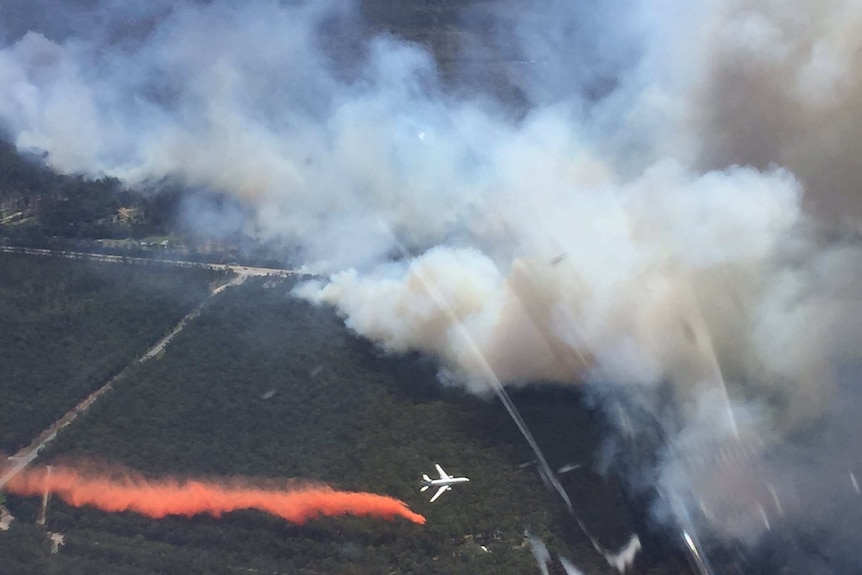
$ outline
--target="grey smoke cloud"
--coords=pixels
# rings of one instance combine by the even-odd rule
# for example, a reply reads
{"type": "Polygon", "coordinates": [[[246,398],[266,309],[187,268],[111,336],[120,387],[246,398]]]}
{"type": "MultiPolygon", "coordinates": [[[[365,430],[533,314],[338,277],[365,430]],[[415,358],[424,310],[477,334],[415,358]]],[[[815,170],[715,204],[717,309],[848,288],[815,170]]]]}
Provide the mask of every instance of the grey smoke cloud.
{"type": "MultiPolygon", "coordinates": [[[[860,130],[859,46],[862,7],[838,0],[821,3],[721,0],[700,3],[502,2],[495,17],[506,38],[486,42],[505,47],[510,80],[526,94],[527,108],[518,116],[482,96],[466,97],[440,82],[431,53],[387,35],[355,44],[333,32],[360,25],[356,5],[340,1],[248,3],[70,3],[65,21],[42,10],[0,6],[4,42],[0,51],[0,124],[20,148],[38,150],[57,171],[116,176],[130,185],[167,178],[233,198],[243,209],[186,211],[194,226],[241,230],[302,247],[306,265],[327,275],[296,290],[300,297],[334,306],[352,329],[394,352],[416,349],[439,356],[447,378],[480,393],[488,389],[452,318],[456,317],[500,378],[513,386],[541,379],[586,386],[602,398],[625,393],[652,418],[662,416],[661,391],[673,388],[680,418],[663,423],[670,448],[654,477],[689,508],[755,482],[755,476],[727,485],[699,479],[698,494],[682,497],[710,446],[754,436],[764,442],[791,439],[827,419],[857,384],[835,377],[836,366],[858,364],[861,333],[855,321],[862,267],[858,243],[824,243],[819,230],[856,222],[861,171],[854,162],[860,130]],[[419,279],[429,277],[452,309],[440,310],[419,279]],[[388,261],[403,244],[417,254],[412,260],[388,261]]],[[[854,434],[846,427],[816,444],[819,458],[838,457],[854,434]]],[[[768,528],[717,521],[719,535],[756,542],[768,528]]],[[[778,467],[792,476],[803,458],[788,458],[778,467]]]]}
{"type": "Polygon", "coordinates": [[[699,164],[705,166],[720,166],[739,161],[762,167],[774,162],[794,171],[809,189],[808,200],[813,212],[830,219],[846,218],[848,223],[857,222],[862,214],[860,202],[862,175],[854,157],[862,114],[862,51],[860,7],[853,1],[834,0],[812,6],[804,2],[767,2],[737,1],[718,4],[704,27],[703,45],[709,56],[694,86],[690,108],[692,134],[699,144],[699,164]]]}

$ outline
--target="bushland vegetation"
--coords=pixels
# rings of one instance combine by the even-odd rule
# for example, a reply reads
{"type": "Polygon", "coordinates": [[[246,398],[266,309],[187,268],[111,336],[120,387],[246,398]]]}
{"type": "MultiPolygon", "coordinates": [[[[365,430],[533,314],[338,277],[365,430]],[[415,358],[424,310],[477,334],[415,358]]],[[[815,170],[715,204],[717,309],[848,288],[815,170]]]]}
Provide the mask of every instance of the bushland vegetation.
{"type": "MultiPolygon", "coordinates": [[[[528,454],[519,435],[496,402],[478,399],[437,383],[433,364],[419,357],[388,357],[348,332],[329,309],[313,307],[289,296],[289,282],[260,279],[223,292],[172,342],[163,358],[134,367],[117,390],[106,396],[59,438],[46,457],[53,461],[95,459],[134,468],[152,477],[179,476],[286,478],[326,483],[338,489],[376,492],[399,497],[428,519],[425,525],[368,518],[323,518],[298,527],[254,511],[232,513],[219,520],[208,516],[152,520],[130,513],[112,514],[51,502],[47,528],[64,534],[67,542],[58,555],[48,557],[40,546],[26,558],[62,565],[63,572],[145,573],[231,573],[252,570],[283,573],[528,573],[537,568],[524,536],[525,527],[596,574],[607,571],[585,540],[563,541],[560,535],[572,529],[562,508],[543,488],[534,470],[517,466],[528,454]],[[432,471],[436,461],[454,473],[470,475],[472,483],[450,492],[432,505],[417,489],[418,474],[432,471]]],[[[35,518],[39,500],[9,497],[9,507],[23,521],[35,518]]],[[[14,535],[32,547],[39,539],[26,529],[14,535]]]]}
{"type": "Polygon", "coordinates": [[[208,270],[179,269],[157,264],[149,266],[71,261],[60,258],[0,253],[0,412],[0,452],[12,453],[32,440],[34,436],[115,375],[171,330],[178,320],[205,299],[212,284],[223,280],[223,273],[208,270]]]}
{"type": "Polygon", "coordinates": [[[168,187],[154,191],[125,189],[118,180],[111,178],[88,178],[78,175],[59,175],[44,166],[40,159],[19,153],[11,143],[0,140],[0,236],[12,243],[40,247],[55,245],[67,245],[74,240],[102,238],[136,238],[169,233],[173,229],[177,209],[181,196],[179,189],[168,187]]]}

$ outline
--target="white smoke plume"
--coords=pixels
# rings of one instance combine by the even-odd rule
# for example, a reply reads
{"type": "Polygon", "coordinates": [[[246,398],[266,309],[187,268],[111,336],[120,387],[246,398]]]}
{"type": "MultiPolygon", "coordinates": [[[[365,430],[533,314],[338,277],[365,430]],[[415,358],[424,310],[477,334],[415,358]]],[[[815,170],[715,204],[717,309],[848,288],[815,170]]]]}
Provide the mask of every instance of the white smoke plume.
{"type": "Polygon", "coordinates": [[[582,571],[576,567],[573,563],[566,558],[560,555],[560,562],[563,568],[566,575],[584,575],[582,571]]]}
{"type": "Polygon", "coordinates": [[[529,531],[525,531],[525,535],[528,539],[531,551],[536,561],[542,575],[549,575],[549,571],[548,566],[551,561],[551,556],[544,542],[539,538],[530,534],[529,531]]]}
{"type": "MultiPolygon", "coordinates": [[[[624,397],[659,421],[669,447],[656,476],[660,488],[689,510],[728,488],[704,481],[703,492],[688,496],[681,485],[696,477],[703,446],[755,436],[765,443],[820,424],[856,381],[837,375],[859,362],[860,249],[846,234],[859,227],[862,165],[854,160],[862,128],[862,4],[850,1],[713,0],[708,2],[499,2],[491,20],[510,35],[466,44],[508,54],[499,66],[524,97],[517,114],[480,93],[468,97],[439,80],[432,53],[387,34],[363,39],[361,5],[348,2],[153,2],[142,8],[119,0],[69,3],[68,12],[8,5],[0,6],[0,125],[19,148],[39,151],[57,171],[116,176],[131,186],[166,178],[235,198],[243,209],[229,211],[232,230],[243,213],[246,233],[300,247],[306,264],[328,276],[296,290],[299,296],[335,307],[352,329],[393,352],[420,350],[440,357],[447,380],[487,392],[476,358],[462,342],[465,329],[499,378],[513,386],[543,380],[585,385],[599,397],[624,397]],[[667,384],[674,390],[678,419],[664,419],[658,400],[667,384]],[[442,311],[419,279],[430,278],[450,308],[442,311]],[[417,257],[391,259],[403,244],[417,257]]],[[[768,529],[724,521],[721,535],[755,541],[768,529]]],[[[839,454],[851,440],[848,435],[830,434],[817,452],[839,454]]],[[[219,216],[209,211],[197,226],[219,228],[219,216]]],[[[789,456],[781,471],[792,477],[799,462],[789,456]]],[[[464,74],[482,66],[465,54],[464,74]]]]}

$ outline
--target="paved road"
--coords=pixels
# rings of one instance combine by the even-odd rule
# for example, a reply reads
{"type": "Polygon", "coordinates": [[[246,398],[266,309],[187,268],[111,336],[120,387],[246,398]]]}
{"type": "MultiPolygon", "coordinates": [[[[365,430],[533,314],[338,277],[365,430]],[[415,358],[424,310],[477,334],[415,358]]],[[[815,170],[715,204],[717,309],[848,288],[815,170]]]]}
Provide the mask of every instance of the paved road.
{"type": "Polygon", "coordinates": [[[33,255],[61,257],[72,259],[82,259],[112,263],[152,264],[156,263],[181,267],[220,270],[227,270],[248,276],[275,276],[312,275],[302,269],[273,268],[228,264],[220,264],[182,260],[162,259],[103,254],[86,252],[64,251],[56,251],[45,249],[10,246],[0,246],[0,252],[33,255]]]}

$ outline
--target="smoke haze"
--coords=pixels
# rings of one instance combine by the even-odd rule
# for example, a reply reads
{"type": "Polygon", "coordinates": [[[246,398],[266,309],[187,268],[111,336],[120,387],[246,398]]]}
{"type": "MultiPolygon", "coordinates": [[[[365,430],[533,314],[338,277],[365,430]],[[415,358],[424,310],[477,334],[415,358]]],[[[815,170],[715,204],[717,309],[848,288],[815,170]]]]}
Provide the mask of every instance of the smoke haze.
{"type": "MultiPolygon", "coordinates": [[[[259,238],[301,248],[303,264],[327,277],[300,287],[296,295],[335,307],[352,329],[394,352],[418,349],[440,357],[444,380],[487,393],[480,366],[453,322],[456,317],[502,381],[514,385],[543,380],[582,385],[604,406],[637,405],[626,421],[641,428],[657,421],[668,448],[657,468],[634,473],[632,483],[658,483],[657,517],[695,516],[687,511],[705,508],[703,524],[723,538],[756,544],[787,511],[770,494],[767,521],[709,518],[711,510],[749,493],[763,474],[804,482],[819,474],[805,466],[815,452],[823,470],[858,465],[845,455],[860,430],[851,418],[837,418],[834,408],[857,397],[860,330],[857,324],[862,260],[858,244],[862,168],[855,158],[862,126],[862,6],[852,1],[713,0],[692,5],[673,2],[499,2],[480,19],[475,9],[465,11],[464,23],[492,21],[498,36],[473,31],[475,53],[503,53],[499,61],[480,61],[464,51],[463,74],[493,65],[522,96],[523,107],[509,110],[482,90],[469,94],[441,81],[429,51],[385,34],[357,41],[363,26],[361,6],[344,2],[148,3],[146,9],[116,1],[70,3],[65,20],[58,12],[5,5],[0,10],[4,42],[0,55],[0,123],[18,148],[40,151],[50,166],[62,172],[117,176],[130,186],[167,179],[234,198],[243,208],[225,215],[186,208],[183,215],[202,228],[240,228],[259,238]],[[711,480],[715,470],[735,465],[733,453],[703,467],[722,447],[743,457],[749,476],[711,480]],[[429,277],[451,309],[443,311],[420,280],[429,277]],[[674,392],[675,415],[668,418],[662,398],[668,385],[674,392]],[[763,453],[771,443],[790,445],[771,461],[763,453]],[[405,247],[417,257],[391,259],[405,247]]],[[[823,527],[831,555],[858,567],[860,559],[842,535],[823,527]]],[[[844,486],[835,509],[859,507],[858,492],[844,486]]]]}

